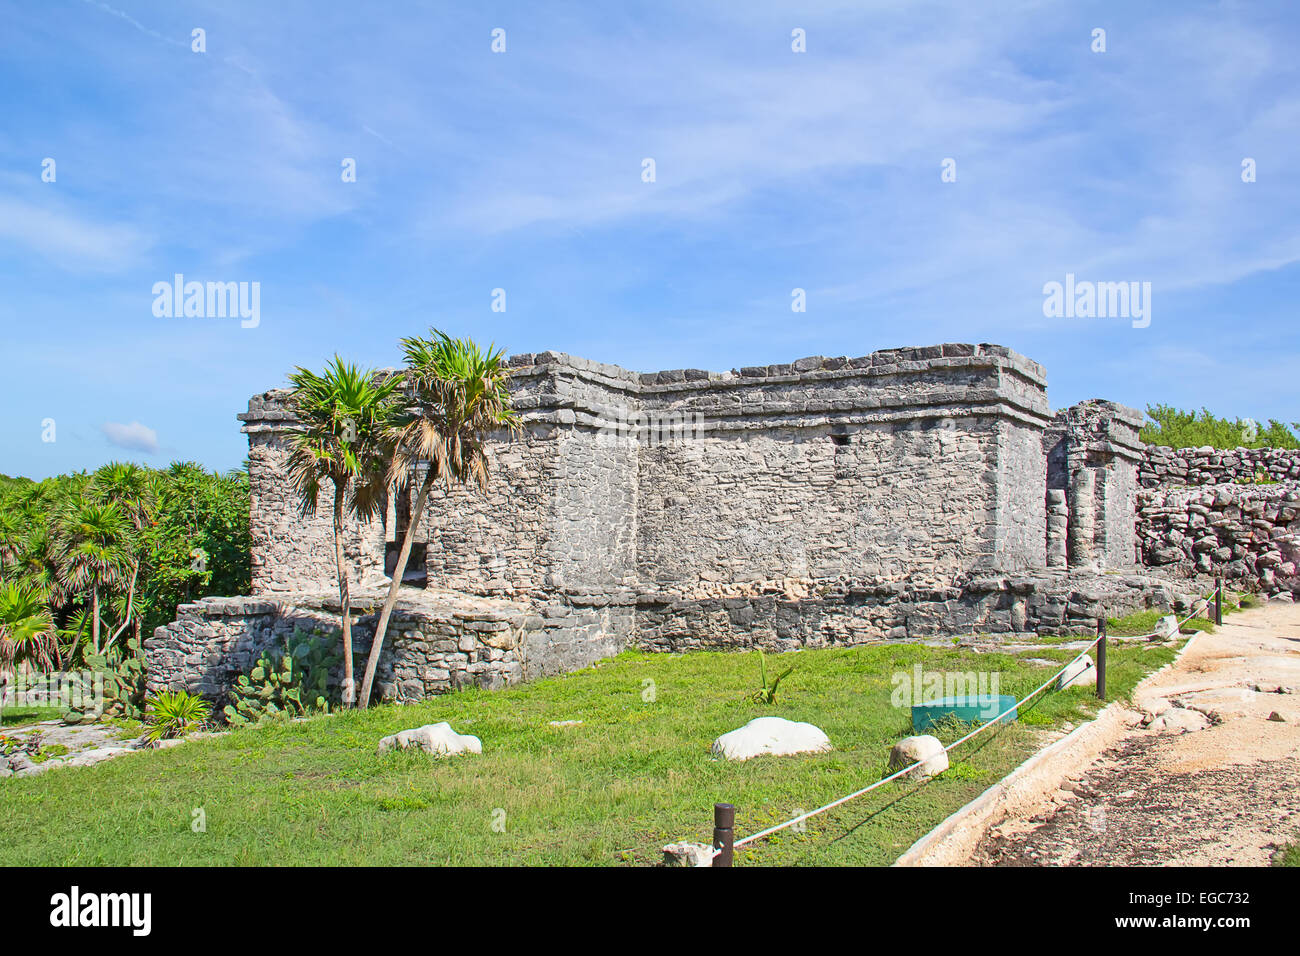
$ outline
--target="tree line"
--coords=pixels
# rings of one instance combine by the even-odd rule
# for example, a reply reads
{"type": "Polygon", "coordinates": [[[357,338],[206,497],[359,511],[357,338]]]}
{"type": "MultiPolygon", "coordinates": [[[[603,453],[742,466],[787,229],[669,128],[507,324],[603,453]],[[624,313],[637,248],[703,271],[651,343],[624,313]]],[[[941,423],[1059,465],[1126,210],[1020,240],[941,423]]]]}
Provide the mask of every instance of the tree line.
{"type": "Polygon", "coordinates": [[[244,594],[250,585],[248,476],[242,469],[219,475],[191,462],[176,462],[162,470],[116,461],[93,471],[36,480],[0,476],[0,668],[7,670],[24,663],[41,670],[81,668],[90,657],[118,660],[156,627],[173,621],[177,605],[209,594],[244,594]]]}
{"type": "Polygon", "coordinates": [[[1291,428],[1300,428],[1300,423],[1292,423],[1289,429],[1285,423],[1270,418],[1264,424],[1248,418],[1229,419],[1217,416],[1204,407],[1199,412],[1182,410],[1168,405],[1147,405],[1147,415],[1150,420],[1141,430],[1140,437],[1145,444],[1181,448],[1210,446],[1218,449],[1249,448],[1298,448],[1300,444],[1291,428]]]}

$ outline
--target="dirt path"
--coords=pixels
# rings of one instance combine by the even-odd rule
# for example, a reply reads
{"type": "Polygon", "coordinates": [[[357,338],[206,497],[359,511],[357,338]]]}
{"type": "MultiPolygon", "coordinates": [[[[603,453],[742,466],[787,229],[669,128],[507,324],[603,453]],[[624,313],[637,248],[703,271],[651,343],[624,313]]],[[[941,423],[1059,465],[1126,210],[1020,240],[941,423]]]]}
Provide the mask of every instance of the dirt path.
{"type": "Polygon", "coordinates": [[[1267,865],[1276,847],[1300,840],[1300,605],[1275,603],[1231,616],[1213,635],[1201,635],[1176,665],[1158,676],[1135,701],[1125,727],[1096,759],[1070,776],[1061,786],[984,833],[968,863],[975,865],[1267,865]]]}

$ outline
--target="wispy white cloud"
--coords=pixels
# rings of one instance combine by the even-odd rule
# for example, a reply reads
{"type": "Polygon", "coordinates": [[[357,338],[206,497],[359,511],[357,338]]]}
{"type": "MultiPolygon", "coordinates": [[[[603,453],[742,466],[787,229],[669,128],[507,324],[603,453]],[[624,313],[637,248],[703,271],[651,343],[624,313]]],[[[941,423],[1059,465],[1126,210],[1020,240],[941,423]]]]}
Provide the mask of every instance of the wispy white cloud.
{"type": "Polygon", "coordinates": [[[133,225],[122,223],[102,223],[66,210],[63,203],[55,201],[41,204],[0,195],[0,241],[8,241],[45,258],[66,270],[117,271],[137,261],[150,244],[152,240],[133,225]]]}
{"type": "Polygon", "coordinates": [[[127,424],[107,422],[102,425],[102,432],[111,444],[125,449],[156,453],[159,448],[157,434],[155,430],[136,421],[127,424]]]}

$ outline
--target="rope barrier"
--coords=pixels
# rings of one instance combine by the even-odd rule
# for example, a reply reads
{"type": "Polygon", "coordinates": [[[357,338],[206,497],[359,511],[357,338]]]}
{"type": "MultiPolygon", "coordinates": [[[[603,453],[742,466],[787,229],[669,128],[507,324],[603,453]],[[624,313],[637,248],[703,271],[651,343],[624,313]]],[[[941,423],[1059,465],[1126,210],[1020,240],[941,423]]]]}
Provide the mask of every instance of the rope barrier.
{"type": "MultiPolygon", "coordinates": [[[[906,774],[926,761],[919,760],[863,788],[816,809],[802,814],[734,842],[732,848],[738,848],[766,837],[855,799],[906,774]]],[[[1006,716],[1019,708],[1057,680],[1064,673],[1107,637],[1104,632],[1081,650],[1079,654],[1044,682],[1018,702],[964,736],[943,748],[945,754],[990,727],[995,726],[1006,716]]],[[[1222,584],[1217,584],[1211,594],[1194,602],[1191,612],[1182,621],[1177,622],[1174,633],[1203,610],[1209,608],[1210,598],[1221,592],[1222,584]]],[[[1131,636],[1136,639],[1164,636],[1154,631],[1147,634],[1131,636]]],[[[724,852],[724,848],[714,847],[709,859],[715,859],[724,852]]]]}

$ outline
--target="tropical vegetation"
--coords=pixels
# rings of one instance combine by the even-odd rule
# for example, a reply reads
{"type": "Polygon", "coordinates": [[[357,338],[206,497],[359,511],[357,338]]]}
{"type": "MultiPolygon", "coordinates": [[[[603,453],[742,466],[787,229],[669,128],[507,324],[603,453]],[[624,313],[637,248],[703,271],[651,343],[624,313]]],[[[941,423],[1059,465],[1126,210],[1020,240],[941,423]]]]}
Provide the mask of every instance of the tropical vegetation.
{"type": "Polygon", "coordinates": [[[1167,405],[1159,404],[1146,407],[1149,420],[1139,435],[1145,444],[1182,448],[1210,446],[1217,449],[1252,448],[1299,448],[1300,441],[1292,429],[1300,430],[1300,423],[1291,423],[1290,427],[1274,419],[1268,419],[1266,425],[1249,418],[1229,419],[1217,416],[1203,407],[1200,412],[1186,411],[1167,405]]]}
{"type": "Polygon", "coordinates": [[[177,605],[207,594],[241,594],[250,586],[248,476],[242,471],[214,474],[193,463],[179,462],[160,470],[115,461],[97,470],[36,481],[0,476],[0,669],[29,668],[36,671],[86,669],[105,670],[126,711],[138,711],[143,701],[142,639],[156,627],[174,619],[177,605]]]}
{"type": "Polygon", "coordinates": [[[300,428],[294,436],[287,469],[304,517],[315,515],[324,488],[330,492],[335,563],[341,606],[343,671],[342,696],[344,706],[352,706],[356,700],[351,632],[351,601],[349,575],[345,559],[344,536],[348,515],[366,523],[382,514],[387,497],[391,432],[401,412],[399,392],[400,376],[379,377],[375,373],[345,362],[336,355],[321,375],[300,367],[289,377],[293,387],[290,400],[300,428]]]}

